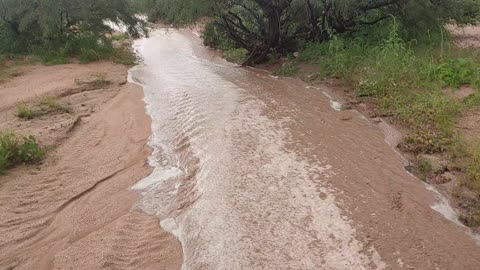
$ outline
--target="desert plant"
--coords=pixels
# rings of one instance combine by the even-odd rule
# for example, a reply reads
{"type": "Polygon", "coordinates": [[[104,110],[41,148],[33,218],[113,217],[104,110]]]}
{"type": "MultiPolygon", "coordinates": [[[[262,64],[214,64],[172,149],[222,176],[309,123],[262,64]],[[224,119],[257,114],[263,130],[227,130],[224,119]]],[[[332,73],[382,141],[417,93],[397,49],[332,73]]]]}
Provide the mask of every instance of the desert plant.
{"type": "Polygon", "coordinates": [[[40,161],[44,158],[45,154],[44,148],[40,147],[35,137],[31,136],[26,136],[22,137],[12,132],[0,132],[0,173],[4,173],[8,169],[16,166],[20,164],[34,164],[40,161]]]}
{"type": "Polygon", "coordinates": [[[248,52],[246,49],[241,48],[239,49],[229,49],[224,52],[224,56],[227,61],[233,62],[239,64],[243,63],[248,52]]]}
{"type": "Polygon", "coordinates": [[[46,96],[41,98],[39,103],[42,113],[46,114],[47,113],[53,112],[64,113],[71,113],[72,109],[69,107],[61,104],[57,98],[53,96],[46,96]]]}
{"type": "Polygon", "coordinates": [[[445,83],[445,85],[457,88],[463,84],[474,84],[478,79],[480,75],[480,65],[476,65],[472,60],[463,58],[457,58],[453,59],[448,59],[437,67],[437,74],[439,79],[445,83]]]}
{"type": "Polygon", "coordinates": [[[37,114],[31,107],[24,103],[20,103],[16,105],[16,116],[22,119],[27,119],[29,120],[34,118],[37,114]]]}

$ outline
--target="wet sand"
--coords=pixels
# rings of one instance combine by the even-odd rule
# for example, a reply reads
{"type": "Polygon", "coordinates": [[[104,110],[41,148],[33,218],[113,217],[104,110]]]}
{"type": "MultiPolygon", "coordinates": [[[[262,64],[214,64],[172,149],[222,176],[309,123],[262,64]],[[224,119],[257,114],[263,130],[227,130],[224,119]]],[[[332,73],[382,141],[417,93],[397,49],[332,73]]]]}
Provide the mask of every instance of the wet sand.
{"type": "Polygon", "coordinates": [[[152,150],[146,145],[150,132],[150,119],[145,112],[142,89],[135,85],[126,83],[127,67],[103,62],[86,65],[75,64],[48,67],[36,65],[22,68],[24,74],[0,85],[0,129],[13,129],[20,133],[37,135],[42,144],[55,144],[56,148],[41,165],[19,167],[0,177],[0,211],[2,215],[0,222],[0,269],[179,269],[182,261],[181,248],[176,238],[161,229],[158,219],[145,214],[134,205],[139,198],[138,194],[129,188],[151,172],[151,168],[145,163],[152,150]],[[58,96],[60,102],[71,105],[74,113],[48,115],[29,121],[18,120],[14,115],[15,102],[28,101],[34,104],[41,95],[58,96]],[[110,84],[94,89],[83,89],[75,82],[93,80],[103,72],[110,84]]]}

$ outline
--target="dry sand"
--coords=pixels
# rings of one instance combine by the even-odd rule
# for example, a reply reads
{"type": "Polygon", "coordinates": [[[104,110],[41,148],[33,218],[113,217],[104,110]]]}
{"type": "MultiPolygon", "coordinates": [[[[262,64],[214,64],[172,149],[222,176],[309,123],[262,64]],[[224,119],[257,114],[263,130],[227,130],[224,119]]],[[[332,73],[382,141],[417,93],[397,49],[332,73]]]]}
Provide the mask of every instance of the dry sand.
{"type": "Polygon", "coordinates": [[[21,166],[0,177],[0,236],[0,269],[179,269],[182,261],[181,246],[175,238],[161,229],[158,219],[144,214],[133,205],[139,196],[129,188],[152,171],[145,161],[152,151],[146,145],[150,132],[150,119],[145,113],[142,88],[126,82],[127,67],[106,62],[85,65],[73,64],[47,67],[40,65],[21,67],[21,75],[0,84],[0,130],[12,129],[21,134],[35,134],[43,145],[55,145],[55,149],[49,153],[46,160],[38,166],[21,166]],[[20,120],[15,117],[15,102],[24,101],[35,107],[39,98],[45,95],[59,96],[59,102],[73,109],[73,113],[53,113],[28,121],[20,120]],[[101,78],[101,85],[95,84],[101,78]]]}

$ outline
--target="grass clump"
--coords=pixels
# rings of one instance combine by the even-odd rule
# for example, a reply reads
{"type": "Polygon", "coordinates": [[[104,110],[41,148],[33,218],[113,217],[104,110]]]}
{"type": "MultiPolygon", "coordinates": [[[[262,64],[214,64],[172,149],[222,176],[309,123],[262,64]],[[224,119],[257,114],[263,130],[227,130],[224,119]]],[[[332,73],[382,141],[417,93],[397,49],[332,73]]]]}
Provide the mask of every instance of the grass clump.
{"type": "Polygon", "coordinates": [[[16,116],[21,119],[30,120],[40,116],[46,115],[52,113],[72,113],[72,109],[65,105],[61,104],[57,97],[49,96],[45,96],[40,99],[37,106],[32,107],[24,103],[17,104],[16,109],[16,116]]]}
{"type": "Polygon", "coordinates": [[[476,145],[476,146],[471,148],[467,153],[468,157],[468,163],[466,166],[467,177],[467,181],[465,183],[468,187],[476,191],[480,194],[480,145],[476,145]]]}
{"type": "Polygon", "coordinates": [[[463,208],[465,212],[460,216],[460,220],[466,225],[472,227],[480,226],[480,196],[477,194],[480,194],[480,145],[476,145],[468,150],[463,158],[467,161],[466,168],[466,175],[461,183],[460,192],[455,195],[464,201],[463,208]]]}
{"type": "Polygon", "coordinates": [[[477,92],[466,98],[463,102],[466,107],[467,108],[471,108],[480,107],[480,91],[477,90],[477,92]]]}
{"type": "Polygon", "coordinates": [[[77,85],[86,87],[90,89],[98,89],[102,88],[111,84],[111,80],[110,82],[107,78],[107,74],[105,73],[98,73],[94,75],[92,80],[87,81],[75,80],[75,82],[77,85]]]}
{"type": "Polygon", "coordinates": [[[72,111],[73,110],[69,107],[64,105],[59,102],[58,98],[51,96],[44,96],[46,97],[42,97],[39,104],[40,108],[44,115],[45,114],[52,113],[52,112],[65,113],[71,113],[72,111]]]}
{"type": "Polygon", "coordinates": [[[299,69],[295,64],[291,63],[287,63],[283,65],[282,66],[282,67],[274,71],[273,74],[276,76],[292,77],[292,76],[296,75],[299,69]]]}
{"type": "Polygon", "coordinates": [[[0,174],[4,174],[6,170],[14,167],[21,164],[34,164],[39,162],[43,159],[45,155],[45,151],[39,145],[35,137],[31,136],[27,136],[23,137],[19,136],[12,132],[2,132],[0,135],[0,174]]]}
{"type": "Polygon", "coordinates": [[[22,119],[23,119],[29,120],[34,118],[38,115],[37,114],[33,108],[24,103],[20,103],[16,105],[16,116],[22,119]]]}
{"type": "Polygon", "coordinates": [[[224,56],[227,61],[239,64],[242,64],[246,58],[248,52],[247,50],[242,48],[237,49],[235,48],[231,48],[233,49],[229,49],[224,52],[224,56]]]}

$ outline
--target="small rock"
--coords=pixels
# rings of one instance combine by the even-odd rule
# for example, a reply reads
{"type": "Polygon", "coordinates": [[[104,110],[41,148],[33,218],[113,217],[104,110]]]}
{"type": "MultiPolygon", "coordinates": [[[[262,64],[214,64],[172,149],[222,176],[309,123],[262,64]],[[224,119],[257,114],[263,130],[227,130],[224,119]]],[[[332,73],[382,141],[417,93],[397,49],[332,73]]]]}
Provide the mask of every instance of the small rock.
{"type": "Polygon", "coordinates": [[[299,57],[299,52],[294,52],[293,55],[296,59],[297,58],[299,57]]]}

